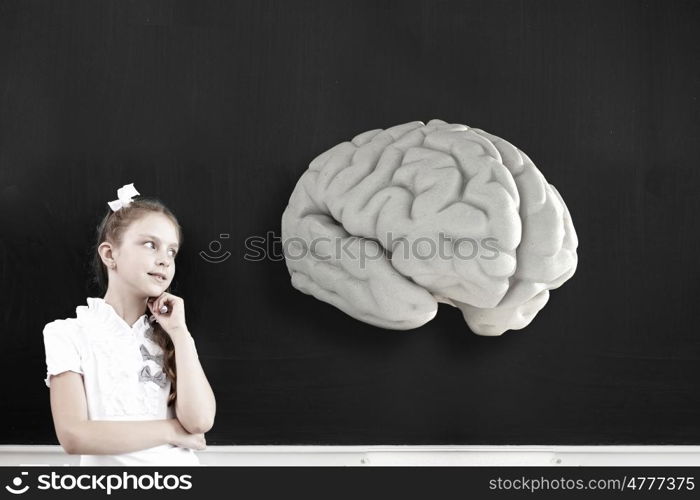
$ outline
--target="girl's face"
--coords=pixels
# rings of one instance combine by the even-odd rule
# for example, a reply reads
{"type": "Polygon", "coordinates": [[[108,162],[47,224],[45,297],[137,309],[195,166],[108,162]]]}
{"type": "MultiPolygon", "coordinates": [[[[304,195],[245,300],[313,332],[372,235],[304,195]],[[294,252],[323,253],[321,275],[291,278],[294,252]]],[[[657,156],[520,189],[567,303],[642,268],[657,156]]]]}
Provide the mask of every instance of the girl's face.
{"type": "Polygon", "coordinates": [[[116,269],[109,269],[110,288],[114,284],[140,297],[152,297],[161,295],[169,286],[175,274],[175,258],[179,249],[177,232],[176,228],[166,216],[158,213],[154,213],[144,216],[130,225],[123,235],[122,243],[120,247],[111,251],[116,264],[116,269]],[[160,278],[154,274],[161,274],[165,279],[160,278]]]}

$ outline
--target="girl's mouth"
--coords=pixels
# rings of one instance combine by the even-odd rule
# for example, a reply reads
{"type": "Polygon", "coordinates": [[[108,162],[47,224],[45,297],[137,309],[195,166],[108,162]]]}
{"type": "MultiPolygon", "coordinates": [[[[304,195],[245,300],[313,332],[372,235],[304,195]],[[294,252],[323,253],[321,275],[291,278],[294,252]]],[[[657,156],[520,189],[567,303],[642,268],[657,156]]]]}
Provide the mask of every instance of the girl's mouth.
{"type": "Polygon", "coordinates": [[[150,276],[161,282],[167,281],[166,280],[166,279],[158,275],[153,275],[155,274],[148,273],[149,275],[150,276]]]}

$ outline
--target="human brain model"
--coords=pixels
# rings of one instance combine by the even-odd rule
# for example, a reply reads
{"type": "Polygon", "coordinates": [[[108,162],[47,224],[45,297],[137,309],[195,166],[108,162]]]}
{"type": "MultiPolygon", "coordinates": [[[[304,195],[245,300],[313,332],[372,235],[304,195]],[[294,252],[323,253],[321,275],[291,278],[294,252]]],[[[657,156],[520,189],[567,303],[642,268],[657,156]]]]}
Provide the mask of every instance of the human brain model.
{"type": "Polygon", "coordinates": [[[557,190],[549,184],[527,155],[507,141],[479,129],[434,119],[425,124],[419,121],[363,132],[348,142],[342,142],[316,157],[299,179],[282,216],[282,244],[293,287],[330,304],[361,321],[386,329],[405,330],[422,326],[436,315],[439,301],[460,309],[470,329],[478,335],[493,336],[526,327],[549,300],[549,291],[562,285],[576,272],[578,239],[567,207],[557,190]]]}

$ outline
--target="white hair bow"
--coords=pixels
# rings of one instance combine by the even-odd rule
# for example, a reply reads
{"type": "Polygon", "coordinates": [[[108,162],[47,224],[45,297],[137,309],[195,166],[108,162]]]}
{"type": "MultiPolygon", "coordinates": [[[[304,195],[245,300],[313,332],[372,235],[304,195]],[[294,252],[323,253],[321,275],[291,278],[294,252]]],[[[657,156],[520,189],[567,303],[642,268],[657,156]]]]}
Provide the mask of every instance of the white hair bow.
{"type": "Polygon", "coordinates": [[[134,196],[140,194],[134,187],[133,182],[118,189],[117,193],[118,199],[107,203],[114,212],[128,205],[133,201],[132,198],[134,196]]]}

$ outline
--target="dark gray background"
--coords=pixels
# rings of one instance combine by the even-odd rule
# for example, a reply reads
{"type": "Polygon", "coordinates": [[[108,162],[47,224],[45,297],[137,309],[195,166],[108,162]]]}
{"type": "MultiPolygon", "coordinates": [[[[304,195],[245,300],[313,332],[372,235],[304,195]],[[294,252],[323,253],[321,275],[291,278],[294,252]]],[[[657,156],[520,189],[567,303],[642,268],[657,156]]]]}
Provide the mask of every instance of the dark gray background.
{"type": "Polygon", "coordinates": [[[141,194],[159,197],[175,211],[186,233],[173,292],[185,299],[188,322],[219,403],[216,424],[207,436],[208,444],[700,444],[700,340],[696,318],[700,284],[698,101],[700,4],[696,1],[401,1],[228,1],[0,2],[0,374],[2,381],[0,443],[56,444],[46,386],[42,328],[50,320],[69,317],[95,292],[89,288],[88,261],[95,225],[120,186],[133,181],[141,194]],[[243,258],[245,237],[280,231],[280,218],[296,181],[317,154],[363,131],[432,118],[474,126],[507,139],[527,153],[568,204],[580,242],[578,269],[527,328],[490,339],[470,333],[458,310],[443,304],[435,320],[416,330],[400,332],[374,328],[292,288],[284,261],[247,262],[243,258]],[[217,239],[232,256],[220,264],[210,264],[197,255],[217,239]]]}

